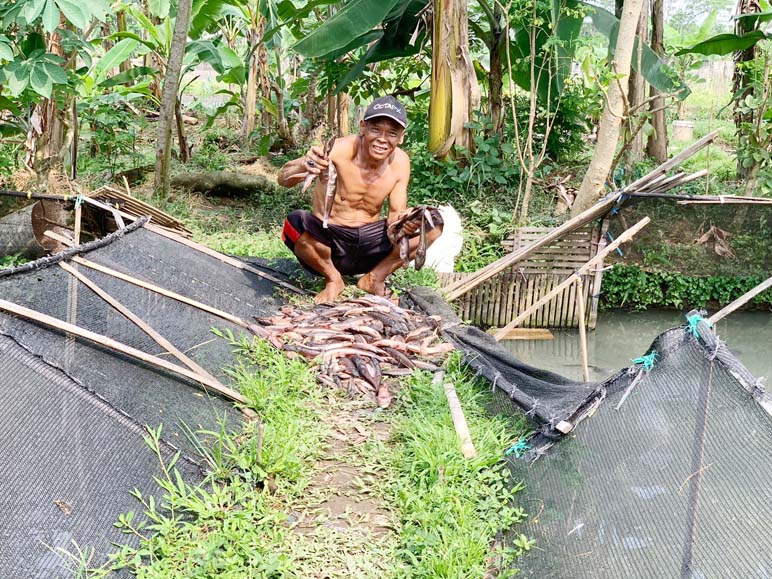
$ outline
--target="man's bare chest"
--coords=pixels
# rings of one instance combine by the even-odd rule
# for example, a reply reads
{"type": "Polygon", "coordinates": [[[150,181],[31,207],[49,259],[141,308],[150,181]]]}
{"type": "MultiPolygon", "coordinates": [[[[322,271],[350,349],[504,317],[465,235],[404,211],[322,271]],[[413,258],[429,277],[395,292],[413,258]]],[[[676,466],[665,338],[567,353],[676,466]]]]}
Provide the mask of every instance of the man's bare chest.
{"type": "Polygon", "coordinates": [[[394,188],[396,184],[396,179],[392,172],[388,169],[379,172],[373,171],[366,171],[356,167],[348,167],[338,171],[338,192],[345,196],[356,197],[365,197],[373,199],[382,198],[386,197],[394,188]]]}

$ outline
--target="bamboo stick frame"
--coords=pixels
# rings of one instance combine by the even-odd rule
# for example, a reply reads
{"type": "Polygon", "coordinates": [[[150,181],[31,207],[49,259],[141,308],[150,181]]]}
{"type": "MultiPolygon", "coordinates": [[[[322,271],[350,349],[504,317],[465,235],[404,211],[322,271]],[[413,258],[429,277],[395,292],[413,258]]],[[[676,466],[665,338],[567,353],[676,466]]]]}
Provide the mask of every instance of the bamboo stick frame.
{"type": "Polygon", "coordinates": [[[168,340],[147,323],[89,278],[65,262],[60,262],[59,266],[82,283],[112,307],[137,326],[170,354],[194,372],[224,387],[219,380],[177,348],[168,340]]]}
{"type": "Polygon", "coordinates": [[[729,304],[711,316],[708,321],[715,324],[747,303],[756,296],[772,286],[772,277],[770,277],[729,304]]]}
{"type": "Polygon", "coordinates": [[[588,354],[587,341],[585,311],[585,299],[584,284],[580,276],[575,280],[578,297],[577,301],[578,311],[579,342],[584,382],[589,382],[588,354]]]}
{"type": "Polygon", "coordinates": [[[239,317],[180,294],[113,269],[86,259],[80,256],[72,256],[71,261],[134,285],[185,304],[213,315],[246,329],[249,329],[249,324],[239,317]]]}
{"type": "Polygon", "coordinates": [[[460,441],[462,454],[466,459],[477,457],[477,452],[474,446],[461,404],[459,400],[453,383],[444,381],[445,375],[444,369],[436,372],[433,379],[433,383],[437,385],[443,384],[444,390],[449,407],[453,424],[460,441]]]}
{"type": "Polygon", "coordinates": [[[160,227],[156,226],[151,223],[148,223],[143,226],[148,230],[186,246],[234,267],[254,274],[300,295],[309,295],[311,293],[298,287],[259,270],[234,258],[211,249],[206,246],[193,241],[160,227]]]}
{"type": "Polygon", "coordinates": [[[257,414],[251,409],[247,407],[248,401],[241,393],[223,386],[218,382],[214,382],[186,368],[147,353],[108,337],[52,317],[42,313],[8,301],[0,299],[0,310],[8,312],[22,318],[36,322],[50,328],[57,329],[142,361],[156,367],[175,373],[212,389],[228,400],[246,405],[240,409],[248,419],[257,419],[257,414]]]}
{"type": "Polygon", "coordinates": [[[561,292],[590,270],[594,266],[602,262],[609,253],[617,248],[621,244],[630,240],[633,236],[650,222],[650,217],[644,217],[640,221],[618,236],[615,241],[600,251],[595,256],[562,282],[550,292],[537,301],[520,314],[512,321],[494,335],[494,338],[498,341],[504,338],[507,332],[518,325],[535,311],[561,292]]]}

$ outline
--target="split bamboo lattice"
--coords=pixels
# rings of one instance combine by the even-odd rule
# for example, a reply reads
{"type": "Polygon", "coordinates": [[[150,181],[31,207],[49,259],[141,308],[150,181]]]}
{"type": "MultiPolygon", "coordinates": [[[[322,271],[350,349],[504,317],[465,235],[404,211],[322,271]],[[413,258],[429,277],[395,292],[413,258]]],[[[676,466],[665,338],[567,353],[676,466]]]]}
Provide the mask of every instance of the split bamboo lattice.
{"type": "MultiPolygon", "coordinates": [[[[489,279],[458,298],[454,304],[461,318],[480,326],[495,327],[503,326],[551,291],[593,257],[605,244],[604,238],[606,222],[602,226],[588,224],[536,249],[527,259],[489,279]]],[[[572,285],[551,301],[528,317],[520,327],[527,328],[578,328],[580,311],[576,288],[572,285]]],[[[597,268],[583,277],[587,295],[585,307],[587,327],[594,328],[596,322],[598,302],[596,295],[600,291],[602,262],[597,268]]],[[[525,227],[517,230],[513,236],[503,243],[512,254],[553,233],[554,229],[543,227],[525,227]]],[[[440,282],[447,285],[475,274],[465,273],[439,274],[440,282]]]]}

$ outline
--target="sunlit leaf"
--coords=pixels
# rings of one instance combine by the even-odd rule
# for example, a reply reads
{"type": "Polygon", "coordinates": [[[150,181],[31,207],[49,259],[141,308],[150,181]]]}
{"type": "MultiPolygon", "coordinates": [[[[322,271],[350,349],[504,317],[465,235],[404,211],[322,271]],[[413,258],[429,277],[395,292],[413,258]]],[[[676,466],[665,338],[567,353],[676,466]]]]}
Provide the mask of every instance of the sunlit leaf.
{"type": "Polygon", "coordinates": [[[147,4],[150,14],[158,18],[165,18],[169,15],[170,5],[170,0],[148,0],[147,4]]]}
{"type": "Polygon", "coordinates": [[[26,0],[21,11],[20,15],[27,24],[32,24],[40,15],[44,9],[46,0],[26,0]]]}
{"type": "Polygon", "coordinates": [[[352,0],[319,27],[295,44],[293,49],[307,57],[320,57],[343,47],[358,37],[368,32],[382,22],[399,0],[352,0]]]}
{"type": "Polygon", "coordinates": [[[691,47],[685,48],[676,53],[677,56],[688,54],[717,55],[727,55],[737,51],[743,51],[753,46],[758,42],[767,38],[766,34],[759,30],[755,30],[741,36],[732,33],[720,34],[712,37],[691,47]]]}
{"type": "Polygon", "coordinates": [[[29,78],[29,83],[32,89],[45,98],[50,98],[53,86],[53,81],[44,67],[40,65],[33,66],[29,78]]]}
{"type": "Polygon", "coordinates": [[[91,15],[85,6],[85,2],[77,2],[73,0],[56,0],[57,5],[64,15],[67,20],[77,28],[84,29],[88,26],[91,15]]]}
{"type": "Polygon", "coordinates": [[[139,43],[135,40],[130,38],[125,38],[114,45],[96,64],[94,70],[94,77],[97,83],[106,78],[110,71],[129,59],[132,53],[137,47],[139,43]]]}
{"type": "Polygon", "coordinates": [[[42,21],[44,29],[49,33],[52,33],[58,27],[60,19],[60,11],[56,6],[54,0],[46,0],[42,21]]]}

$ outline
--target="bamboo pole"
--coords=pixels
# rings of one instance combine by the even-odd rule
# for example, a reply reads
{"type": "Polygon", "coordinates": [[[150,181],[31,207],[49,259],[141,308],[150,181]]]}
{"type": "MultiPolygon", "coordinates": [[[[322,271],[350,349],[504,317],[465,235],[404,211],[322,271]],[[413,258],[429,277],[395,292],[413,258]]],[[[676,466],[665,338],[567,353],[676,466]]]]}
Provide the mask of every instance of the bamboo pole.
{"type": "Polygon", "coordinates": [[[502,340],[510,330],[518,325],[535,311],[552,298],[560,293],[597,264],[602,262],[609,253],[613,251],[621,244],[628,241],[637,233],[650,222],[650,217],[644,217],[640,221],[617,237],[615,241],[602,250],[597,253],[595,257],[590,260],[583,265],[551,291],[516,317],[513,321],[508,324],[494,335],[495,340],[502,340]]]}
{"type": "Polygon", "coordinates": [[[89,278],[65,262],[59,262],[60,267],[76,278],[82,283],[144,332],[169,353],[194,372],[214,382],[218,383],[224,388],[220,381],[182,352],[151,326],[104,290],[89,278]]]}
{"type": "Polygon", "coordinates": [[[74,245],[80,245],[80,239],[82,219],[82,205],[76,202],[74,221],[73,233],[74,245]]]}
{"type": "Polygon", "coordinates": [[[78,256],[72,256],[71,261],[134,285],[155,293],[162,295],[221,318],[246,329],[249,329],[249,324],[241,318],[180,294],[129,275],[123,273],[113,269],[78,256]]]}
{"type": "Polygon", "coordinates": [[[536,241],[509,254],[481,269],[469,277],[450,284],[442,290],[449,302],[454,300],[498,273],[527,257],[540,248],[559,238],[599,216],[604,214],[616,203],[621,195],[615,194],[606,197],[582,213],[571,219],[536,241]]]}
{"type": "Polygon", "coordinates": [[[302,295],[309,295],[310,292],[301,289],[291,284],[259,270],[234,258],[213,250],[205,246],[147,222],[144,227],[150,231],[177,242],[197,251],[215,258],[227,264],[242,270],[252,273],[268,280],[295,293],[302,295]]]}
{"type": "Polygon", "coordinates": [[[689,175],[682,176],[677,180],[669,181],[655,188],[648,190],[642,194],[661,194],[667,191],[708,175],[708,170],[701,170],[689,175]]]}
{"type": "Polygon", "coordinates": [[[580,349],[583,373],[584,382],[589,382],[588,356],[587,345],[587,340],[585,324],[585,296],[583,279],[580,277],[576,279],[576,287],[578,295],[578,312],[579,318],[578,322],[580,349]]]}
{"type": "Polygon", "coordinates": [[[477,454],[466,421],[464,413],[453,384],[449,382],[444,382],[445,375],[445,371],[438,371],[432,380],[436,384],[444,383],[444,389],[454,426],[461,443],[461,449],[462,455],[466,458],[474,458],[477,454]]]}
{"type": "MultiPolygon", "coordinates": [[[[28,320],[32,320],[46,326],[63,331],[155,366],[182,376],[208,387],[222,395],[226,399],[246,405],[249,403],[242,394],[229,388],[223,386],[218,382],[214,382],[186,368],[144,352],[100,334],[96,333],[28,308],[0,299],[0,310],[6,311],[28,320]]],[[[249,419],[257,418],[257,414],[251,409],[243,406],[242,411],[249,419]]]]}
{"type": "Polygon", "coordinates": [[[712,142],[718,136],[718,130],[712,132],[685,149],[679,154],[662,164],[651,172],[624,188],[632,192],[643,189],[653,181],[696,153],[704,147],[712,142]]]}
{"type": "Polygon", "coordinates": [[[722,319],[744,305],[756,296],[772,286],[772,276],[723,308],[711,316],[708,321],[715,325],[717,323],[722,319]]]}

